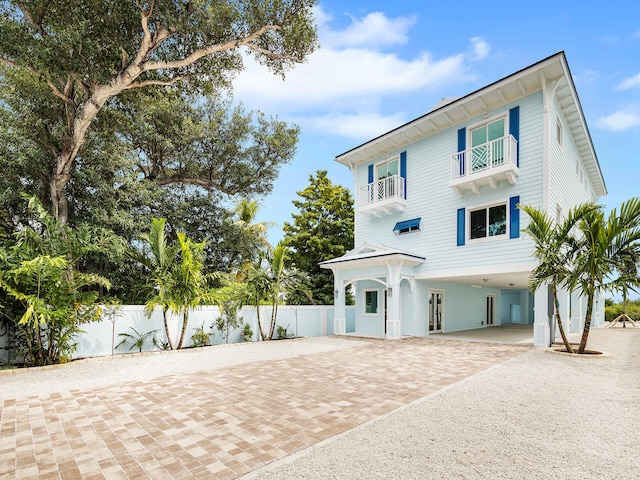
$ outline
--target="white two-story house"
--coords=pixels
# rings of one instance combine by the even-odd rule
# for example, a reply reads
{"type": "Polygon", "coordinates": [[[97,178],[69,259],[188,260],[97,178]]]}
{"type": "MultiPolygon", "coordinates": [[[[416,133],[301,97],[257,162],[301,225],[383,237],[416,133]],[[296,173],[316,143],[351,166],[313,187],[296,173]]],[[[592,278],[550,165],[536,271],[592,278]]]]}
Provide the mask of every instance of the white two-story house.
{"type": "MultiPolygon", "coordinates": [[[[553,218],[561,219],[574,204],[597,200],[606,193],[606,187],[564,53],[560,52],[461,98],[447,98],[423,116],[337,156],[335,160],[352,170],[355,182],[355,248],[343,256],[324,262],[320,266],[333,270],[335,301],[334,333],[346,334],[345,288],[354,288],[356,303],[355,333],[389,338],[473,329],[509,323],[532,324],[534,345],[549,345],[554,335],[553,308],[546,288],[531,294],[528,289],[529,275],[534,267],[533,242],[522,231],[529,218],[517,207],[519,203],[545,209],[553,218]]],[[[561,316],[569,331],[580,331],[587,301],[576,292],[560,292],[561,316]]],[[[604,321],[604,299],[597,298],[594,313],[594,325],[604,321]]]]}

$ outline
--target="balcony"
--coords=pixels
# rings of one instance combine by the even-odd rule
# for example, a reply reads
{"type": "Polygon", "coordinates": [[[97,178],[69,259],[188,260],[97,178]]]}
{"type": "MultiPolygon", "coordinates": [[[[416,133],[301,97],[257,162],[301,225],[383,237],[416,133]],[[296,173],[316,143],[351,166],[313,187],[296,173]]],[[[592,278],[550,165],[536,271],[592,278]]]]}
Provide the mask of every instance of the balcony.
{"type": "Polygon", "coordinates": [[[475,193],[479,193],[480,189],[483,185],[488,185],[493,189],[497,188],[498,182],[505,180],[511,184],[515,184],[519,175],[519,169],[517,165],[517,140],[511,135],[503,137],[452,155],[452,166],[450,186],[458,196],[462,197],[465,191],[470,190],[475,193]]]}
{"type": "Polygon", "coordinates": [[[405,179],[397,175],[393,175],[373,182],[361,188],[359,194],[359,211],[368,216],[374,216],[379,217],[383,214],[389,214],[404,211],[406,203],[405,196],[405,179]]]}

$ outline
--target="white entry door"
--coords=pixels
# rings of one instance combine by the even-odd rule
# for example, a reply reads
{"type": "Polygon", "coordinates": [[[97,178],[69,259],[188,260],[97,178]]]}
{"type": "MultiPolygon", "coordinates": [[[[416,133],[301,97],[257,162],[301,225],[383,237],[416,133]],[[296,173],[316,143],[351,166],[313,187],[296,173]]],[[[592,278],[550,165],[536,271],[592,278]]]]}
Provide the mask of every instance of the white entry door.
{"type": "Polygon", "coordinates": [[[429,300],[429,333],[441,332],[443,323],[444,297],[444,291],[440,290],[429,290],[428,294],[429,300]]]}

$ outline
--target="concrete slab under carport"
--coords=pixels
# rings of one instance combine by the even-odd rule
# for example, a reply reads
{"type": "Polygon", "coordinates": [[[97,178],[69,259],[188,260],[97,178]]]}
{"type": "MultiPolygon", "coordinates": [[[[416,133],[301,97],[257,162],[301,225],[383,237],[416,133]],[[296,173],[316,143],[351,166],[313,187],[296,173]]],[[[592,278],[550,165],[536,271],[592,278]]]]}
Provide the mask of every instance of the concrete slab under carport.
{"type": "MultiPolygon", "coordinates": [[[[503,344],[516,344],[526,346],[533,346],[533,324],[504,324],[499,326],[485,327],[444,333],[440,332],[430,334],[418,338],[430,338],[448,340],[455,340],[503,344]]],[[[354,332],[349,332],[343,336],[357,338],[373,340],[387,340],[384,335],[377,335],[368,333],[354,332]]],[[[401,338],[409,338],[412,336],[404,336],[401,338]]]]}
{"type": "Polygon", "coordinates": [[[504,324],[499,326],[495,326],[452,332],[430,334],[435,338],[450,340],[457,340],[505,344],[514,344],[526,346],[533,346],[533,324],[504,324]]]}

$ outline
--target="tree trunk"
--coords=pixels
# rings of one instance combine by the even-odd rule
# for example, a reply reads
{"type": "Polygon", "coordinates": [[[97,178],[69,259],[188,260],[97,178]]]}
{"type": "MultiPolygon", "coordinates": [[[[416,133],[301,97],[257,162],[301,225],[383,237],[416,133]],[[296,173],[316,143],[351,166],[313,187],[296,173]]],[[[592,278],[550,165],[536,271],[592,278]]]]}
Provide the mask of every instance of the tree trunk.
{"type": "Polygon", "coordinates": [[[580,345],[578,351],[579,354],[583,354],[585,350],[589,334],[591,321],[594,298],[594,292],[590,292],[587,296],[588,302],[585,319],[585,323],[582,336],[580,345]]]}
{"type": "Polygon", "coordinates": [[[278,303],[276,297],[276,300],[273,305],[272,311],[272,315],[270,325],[268,340],[272,340],[275,331],[275,327],[277,319],[278,303]]]}
{"type": "Polygon", "coordinates": [[[168,341],[171,350],[175,350],[175,347],[171,337],[168,325],[167,315],[167,311],[164,307],[163,310],[163,317],[165,332],[167,339],[167,343],[168,341]]]}
{"type": "Polygon", "coordinates": [[[559,308],[559,301],[557,293],[557,288],[555,284],[551,287],[553,288],[555,310],[557,315],[558,323],[558,327],[564,344],[566,349],[570,353],[574,353],[574,350],[569,342],[563,327],[562,321],[559,308]]]}
{"type": "Polygon", "coordinates": [[[266,341],[267,340],[266,335],[264,332],[260,317],[260,307],[259,298],[257,298],[256,305],[257,320],[259,332],[262,341],[266,341]]]}
{"type": "Polygon", "coordinates": [[[183,323],[180,336],[179,341],[177,345],[177,349],[181,349],[183,347],[183,343],[186,333],[188,322],[189,315],[189,311],[186,307],[183,314],[183,323]]]}

